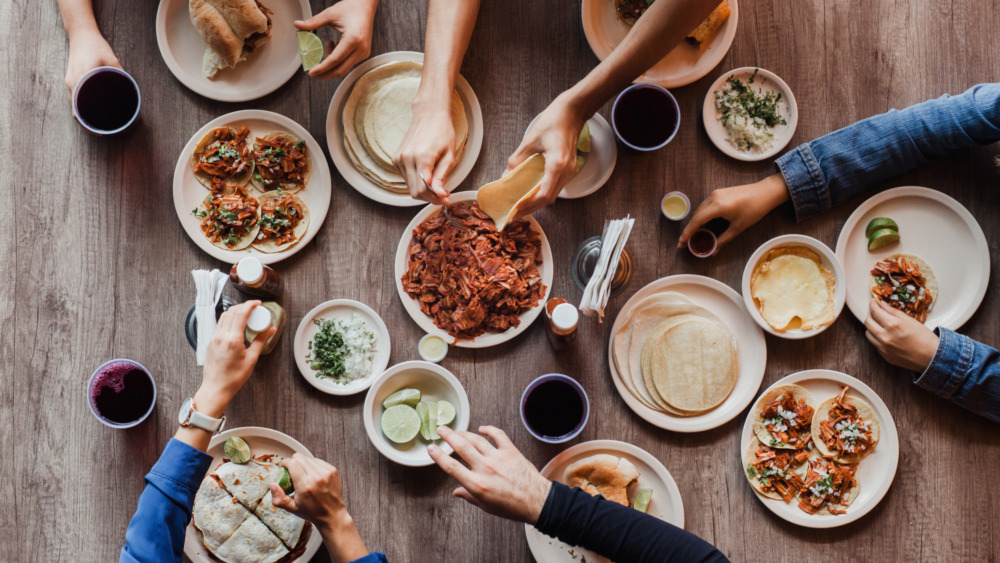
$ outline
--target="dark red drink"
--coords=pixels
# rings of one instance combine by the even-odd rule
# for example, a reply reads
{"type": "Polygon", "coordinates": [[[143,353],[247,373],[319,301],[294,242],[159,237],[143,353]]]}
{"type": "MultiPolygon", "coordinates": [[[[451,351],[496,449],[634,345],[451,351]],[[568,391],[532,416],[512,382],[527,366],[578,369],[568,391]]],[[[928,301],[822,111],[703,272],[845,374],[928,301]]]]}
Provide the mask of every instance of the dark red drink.
{"type": "Polygon", "coordinates": [[[630,148],[642,151],[655,150],[667,144],[673,137],[678,129],[680,117],[679,108],[676,101],[668,91],[654,84],[636,84],[624,90],[615,101],[612,111],[612,125],[619,139],[630,148]]]}
{"type": "Polygon", "coordinates": [[[104,134],[116,133],[129,125],[137,115],[140,107],[140,94],[134,79],[122,70],[110,67],[101,67],[90,72],[81,79],[74,92],[74,105],[78,119],[88,129],[95,133],[104,134]]]}
{"type": "Polygon", "coordinates": [[[688,247],[691,253],[696,256],[704,258],[712,255],[717,248],[717,239],[714,233],[707,229],[703,228],[696,231],[692,235],[688,242],[688,247]]]}
{"type": "Polygon", "coordinates": [[[156,397],[156,389],[151,375],[143,366],[130,360],[112,360],[99,367],[91,378],[88,392],[91,408],[97,417],[110,426],[121,427],[133,426],[144,420],[151,411],[156,397]]]}
{"type": "Polygon", "coordinates": [[[583,388],[574,380],[562,374],[552,374],[538,378],[530,384],[523,394],[521,404],[521,413],[524,424],[531,434],[540,440],[553,443],[564,442],[578,435],[585,425],[589,416],[589,405],[583,388]]]}

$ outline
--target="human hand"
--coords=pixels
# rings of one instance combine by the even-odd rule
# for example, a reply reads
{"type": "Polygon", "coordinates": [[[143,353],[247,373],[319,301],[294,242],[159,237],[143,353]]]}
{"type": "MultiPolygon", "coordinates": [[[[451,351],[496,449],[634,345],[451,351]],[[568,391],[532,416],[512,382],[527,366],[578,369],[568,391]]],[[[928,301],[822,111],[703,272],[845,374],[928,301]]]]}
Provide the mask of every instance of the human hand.
{"type": "Polygon", "coordinates": [[[73,92],[81,77],[92,69],[102,66],[122,67],[111,47],[96,27],[92,29],[82,29],[70,35],[65,85],[72,101],[73,92]]]}
{"type": "Polygon", "coordinates": [[[324,26],[329,26],[341,33],[339,42],[328,41],[327,48],[328,53],[323,61],[308,72],[309,76],[322,79],[331,79],[340,78],[347,74],[354,66],[368,57],[371,50],[374,18],[378,2],[374,0],[341,0],[307,20],[293,22],[299,30],[312,31],[324,26]]]}
{"type": "Polygon", "coordinates": [[[222,314],[207,349],[202,384],[194,398],[199,411],[214,417],[220,416],[238,391],[249,378],[265,344],[275,331],[273,327],[267,331],[259,334],[249,346],[245,346],[245,331],[247,320],[253,308],[259,305],[260,301],[253,300],[232,307],[222,314]]]}
{"type": "Polygon", "coordinates": [[[718,238],[719,249],[748,228],[757,222],[773,209],[788,199],[788,191],[783,178],[780,174],[775,174],[763,180],[752,184],[716,189],[698,207],[681,233],[677,248],[682,248],[696,231],[713,219],[721,217],[729,221],[729,226],[718,238]]]}
{"type": "Polygon", "coordinates": [[[275,482],[270,485],[273,505],[312,522],[323,537],[332,560],[336,562],[352,561],[365,556],[368,552],[347,509],[343,496],[343,486],[338,470],[327,462],[301,453],[296,453],[290,458],[283,460],[280,464],[288,469],[295,490],[292,495],[287,495],[275,482]]]}
{"type": "Polygon", "coordinates": [[[876,348],[881,356],[888,362],[894,365],[917,372],[923,372],[932,361],[939,345],[939,337],[922,323],[874,297],[869,304],[869,315],[865,321],[866,337],[876,348]]]}
{"type": "Polygon", "coordinates": [[[439,434],[469,466],[468,468],[444,453],[442,449],[433,444],[428,447],[428,451],[435,463],[462,485],[453,491],[453,495],[467,501],[492,514],[534,525],[540,515],[546,501],[551,484],[517,449],[503,431],[492,426],[483,426],[478,429],[480,433],[492,439],[496,447],[480,435],[466,431],[458,432],[442,425],[437,430],[439,434]]]}
{"type": "Polygon", "coordinates": [[[411,197],[435,204],[447,205],[449,193],[444,186],[447,176],[455,165],[455,154],[456,136],[451,114],[450,103],[443,107],[438,104],[422,104],[419,100],[414,102],[412,123],[397,152],[393,157],[393,162],[406,180],[411,197]]]}
{"type": "Polygon", "coordinates": [[[554,202],[562,189],[576,172],[576,150],[578,139],[586,118],[578,114],[563,95],[557,98],[538,116],[520,144],[507,161],[507,172],[511,171],[535,153],[540,154],[545,158],[545,168],[539,191],[525,202],[518,210],[517,216],[525,216],[554,202]]]}

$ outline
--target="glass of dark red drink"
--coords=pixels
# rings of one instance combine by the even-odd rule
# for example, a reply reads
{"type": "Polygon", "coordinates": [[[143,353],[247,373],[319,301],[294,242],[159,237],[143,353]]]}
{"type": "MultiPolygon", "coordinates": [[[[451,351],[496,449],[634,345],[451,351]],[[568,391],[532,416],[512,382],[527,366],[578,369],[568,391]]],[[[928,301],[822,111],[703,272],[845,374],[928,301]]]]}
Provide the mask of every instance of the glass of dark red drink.
{"type": "Polygon", "coordinates": [[[652,151],[663,147],[671,141],[679,129],[680,117],[679,106],[676,100],[669,91],[655,84],[640,83],[631,85],[620,93],[613,104],[611,118],[612,126],[617,138],[629,148],[639,151],[652,151]]]}
{"type": "Polygon", "coordinates": [[[111,135],[125,130],[138,118],[141,102],[141,95],[137,84],[133,77],[119,68],[106,66],[96,68],[86,73],[75,86],[73,94],[73,105],[74,115],[84,128],[93,133],[100,135],[111,135]]]}
{"type": "Polygon", "coordinates": [[[103,423],[113,428],[129,428],[137,425],[147,418],[152,411],[156,400],[156,387],[152,376],[146,368],[137,362],[126,359],[115,359],[102,364],[93,374],[88,385],[88,403],[94,415],[103,423]]]}
{"type": "Polygon", "coordinates": [[[529,384],[523,393],[520,404],[520,413],[522,421],[526,428],[535,438],[548,443],[561,443],[573,439],[581,433],[589,418],[589,400],[583,388],[576,380],[561,374],[548,374],[537,378],[529,384]]]}

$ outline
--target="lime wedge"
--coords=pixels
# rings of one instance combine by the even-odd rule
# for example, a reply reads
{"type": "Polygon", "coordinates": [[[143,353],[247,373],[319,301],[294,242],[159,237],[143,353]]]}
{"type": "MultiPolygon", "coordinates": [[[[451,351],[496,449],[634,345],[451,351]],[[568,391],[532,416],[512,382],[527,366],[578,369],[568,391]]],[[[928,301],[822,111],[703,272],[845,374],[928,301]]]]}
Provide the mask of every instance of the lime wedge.
{"type": "Polygon", "coordinates": [[[314,33],[306,31],[298,31],[297,35],[298,43],[298,50],[303,68],[306,72],[310,70],[321,62],[325,53],[322,40],[314,33]]]}
{"type": "Polygon", "coordinates": [[[414,408],[419,402],[421,398],[421,393],[418,389],[406,388],[397,391],[389,395],[382,403],[383,407],[387,409],[393,406],[403,404],[414,408]]]}
{"type": "Polygon", "coordinates": [[[251,452],[247,443],[240,436],[233,436],[226,439],[223,446],[225,456],[234,463],[239,464],[244,464],[248,462],[251,456],[251,452]]]}
{"type": "Polygon", "coordinates": [[[578,138],[577,149],[582,152],[587,153],[591,151],[591,138],[590,134],[589,123],[585,123],[578,138]]]}
{"type": "Polygon", "coordinates": [[[421,420],[414,408],[407,405],[400,404],[388,408],[382,413],[381,424],[382,430],[385,436],[394,443],[404,444],[412,440],[418,433],[421,429],[421,420]]]}
{"type": "Polygon", "coordinates": [[[875,217],[866,225],[865,236],[871,238],[874,232],[881,229],[888,228],[898,232],[899,229],[897,223],[892,219],[885,217],[875,217]]]}
{"type": "Polygon", "coordinates": [[[289,472],[286,467],[282,467],[282,474],[277,483],[280,488],[287,494],[290,494],[294,493],[294,486],[289,472]]]}
{"type": "Polygon", "coordinates": [[[633,502],[633,508],[641,512],[646,513],[648,508],[648,506],[652,493],[652,489],[641,489],[637,492],[633,502]]]}
{"type": "Polygon", "coordinates": [[[574,174],[579,172],[583,167],[586,161],[586,156],[578,154],[576,157],[576,166],[574,174]]]}
{"type": "Polygon", "coordinates": [[[440,439],[436,431],[437,423],[437,401],[421,401],[415,408],[420,420],[420,434],[426,440],[431,441],[440,439]]]}
{"type": "Polygon", "coordinates": [[[448,425],[455,420],[456,411],[453,405],[446,401],[442,400],[437,402],[437,425],[448,425]]]}
{"type": "Polygon", "coordinates": [[[899,233],[895,230],[891,228],[883,228],[873,232],[868,242],[868,250],[872,251],[897,241],[900,239],[899,233]]]}

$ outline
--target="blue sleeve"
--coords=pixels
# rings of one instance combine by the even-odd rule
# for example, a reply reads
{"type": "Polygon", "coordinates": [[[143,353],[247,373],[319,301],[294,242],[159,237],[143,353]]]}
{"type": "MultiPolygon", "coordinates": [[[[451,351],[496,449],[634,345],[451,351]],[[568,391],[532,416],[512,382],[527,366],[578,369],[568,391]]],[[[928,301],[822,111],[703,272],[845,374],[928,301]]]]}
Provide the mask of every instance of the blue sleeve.
{"type": "Polygon", "coordinates": [[[212,457],[176,439],[171,439],[167,444],[160,458],[145,478],[146,486],[138,501],[137,509],[126,531],[126,543],[120,553],[120,563],[145,562],[181,562],[186,528],[190,518],[195,495],[212,461],[212,457]]]}
{"type": "Polygon", "coordinates": [[[388,563],[387,557],[382,553],[376,552],[372,552],[365,556],[348,563],[388,563]]]}
{"type": "Polygon", "coordinates": [[[654,517],[599,497],[593,497],[578,488],[571,489],[562,483],[553,482],[541,514],[535,526],[539,531],[569,544],[586,548],[614,561],[627,561],[636,563],[677,561],[694,563],[703,562],[728,562],[727,558],[715,547],[693,534],[654,517]]]}
{"type": "Polygon", "coordinates": [[[808,143],[799,146],[777,160],[776,165],[786,182],[798,222],[827,210],[888,180],[968,147],[991,144],[1000,140],[1000,83],[976,85],[957,97],[947,95],[900,110],[895,110],[860,121],[808,143]]]}
{"type": "Polygon", "coordinates": [[[996,422],[1000,422],[1000,351],[944,328],[934,330],[940,338],[939,346],[931,362],[922,374],[914,380],[917,385],[949,400],[962,407],[996,422]]]}

